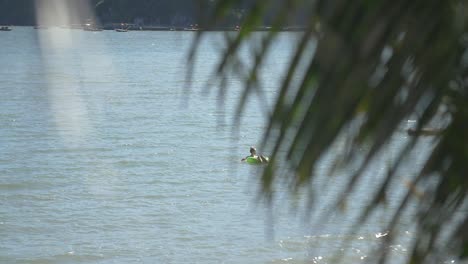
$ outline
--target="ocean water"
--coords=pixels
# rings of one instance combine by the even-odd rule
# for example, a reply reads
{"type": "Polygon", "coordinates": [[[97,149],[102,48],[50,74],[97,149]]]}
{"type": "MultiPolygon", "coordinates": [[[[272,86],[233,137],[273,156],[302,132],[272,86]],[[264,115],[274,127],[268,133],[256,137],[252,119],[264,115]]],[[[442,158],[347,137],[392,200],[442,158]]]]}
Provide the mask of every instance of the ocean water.
{"type": "MultiPolygon", "coordinates": [[[[389,213],[383,210],[354,234],[349,234],[350,217],[337,215],[326,221],[312,223],[293,205],[300,204],[305,195],[289,196],[285,188],[278,188],[277,202],[270,207],[259,199],[259,168],[241,163],[240,159],[248,155],[249,146],[259,144],[271,103],[277,93],[276,84],[289,60],[298,33],[285,33],[276,41],[262,77],[266,99],[251,97],[239,126],[232,122],[242,88],[242,80],[234,76],[226,80],[229,85],[225,98],[217,94],[217,83],[212,90],[206,88],[223,47],[223,33],[209,33],[200,47],[191,88],[186,90],[187,55],[194,32],[89,32],[56,28],[37,30],[26,27],[14,27],[13,31],[0,33],[0,263],[306,263],[332,263],[336,252],[344,253],[345,263],[366,263],[372,255],[372,248],[379,245],[389,213]]],[[[324,213],[345,182],[338,177],[319,181],[316,186],[332,186],[317,196],[321,202],[314,210],[324,213]]],[[[394,263],[399,263],[405,256],[412,235],[409,220],[390,249],[394,263]]],[[[349,204],[348,213],[361,210],[363,202],[375,189],[375,181],[367,180],[355,194],[356,202],[349,204]]],[[[407,135],[401,132],[394,146],[389,146],[390,158],[407,135]]],[[[384,165],[378,165],[369,179],[378,179],[385,171],[384,165]]],[[[324,174],[329,163],[326,158],[318,168],[324,174]]],[[[414,164],[422,163],[422,159],[410,161],[414,164]]],[[[412,175],[409,167],[405,175],[412,175]]]]}

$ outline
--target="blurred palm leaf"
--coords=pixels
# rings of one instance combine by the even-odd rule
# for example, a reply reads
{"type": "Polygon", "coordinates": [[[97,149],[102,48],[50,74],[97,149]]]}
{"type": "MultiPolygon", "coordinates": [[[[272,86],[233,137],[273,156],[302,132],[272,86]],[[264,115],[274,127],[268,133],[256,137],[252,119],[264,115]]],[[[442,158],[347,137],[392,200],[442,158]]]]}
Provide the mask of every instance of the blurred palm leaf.
{"type": "MultiPolygon", "coordinates": [[[[347,189],[339,198],[337,208],[344,204],[365,170],[408,118],[416,116],[417,126],[414,131],[415,135],[400,152],[396,161],[392,163],[384,180],[376,183],[378,191],[361,215],[360,221],[366,220],[370,213],[386,200],[385,196],[402,162],[415,145],[424,127],[434,121],[441,126],[428,160],[405,192],[405,196],[393,214],[387,230],[395,230],[410,201],[417,201],[418,213],[416,217],[417,231],[409,263],[425,263],[437,260],[441,251],[456,254],[461,259],[468,258],[468,233],[467,198],[468,180],[468,91],[467,87],[468,61],[468,7],[466,1],[456,0],[443,1],[369,0],[358,1],[342,0],[291,1],[252,0],[252,5],[245,14],[240,32],[233,37],[227,37],[228,46],[216,70],[219,80],[234,72],[240,62],[237,55],[243,43],[253,41],[251,36],[269,14],[273,16],[271,29],[260,42],[261,47],[244,77],[245,89],[239,103],[236,121],[240,118],[248,97],[255,92],[262,93],[257,81],[266,56],[280,29],[287,26],[299,16],[306,17],[304,28],[282,83],[278,84],[279,94],[271,114],[263,145],[272,149],[272,161],[263,173],[263,192],[270,198],[273,185],[281,178],[291,179],[294,192],[309,184],[315,178],[314,169],[318,161],[343,134],[349,139],[350,146],[344,156],[344,163],[349,165],[356,150],[365,146],[365,156],[355,173],[351,174],[347,189]],[[452,230],[443,249],[434,250],[448,224],[452,230]],[[280,173],[275,170],[277,164],[287,164],[290,169],[287,173],[280,173]],[[313,58],[307,57],[312,42],[317,45],[313,58]],[[348,128],[357,127],[354,134],[348,128]]],[[[202,20],[202,28],[216,25],[234,6],[236,1],[220,0],[209,3],[215,5],[213,15],[202,20]]],[[[192,62],[204,33],[199,31],[190,56],[192,62]]],[[[382,246],[387,246],[392,242],[393,236],[388,235],[382,246]]],[[[385,262],[387,255],[383,250],[378,261],[385,262]]]]}

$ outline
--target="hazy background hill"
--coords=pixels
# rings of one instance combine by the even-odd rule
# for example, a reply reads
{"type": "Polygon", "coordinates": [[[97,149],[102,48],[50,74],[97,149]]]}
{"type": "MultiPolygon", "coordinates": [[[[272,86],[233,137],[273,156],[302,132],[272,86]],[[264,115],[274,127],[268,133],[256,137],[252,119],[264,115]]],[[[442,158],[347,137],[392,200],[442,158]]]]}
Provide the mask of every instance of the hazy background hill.
{"type": "MultiPolygon", "coordinates": [[[[142,0],[138,1],[124,0],[89,0],[90,4],[94,9],[97,21],[96,22],[101,24],[118,23],[132,23],[144,25],[167,26],[188,26],[192,24],[198,23],[199,19],[212,13],[216,0],[201,0],[197,1],[189,0],[142,0]]],[[[36,19],[35,8],[40,0],[0,0],[0,24],[5,25],[36,25],[36,19]]],[[[218,26],[233,26],[241,24],[245,15],[253,5],[255,1],[251,0],[241,0],[228,10],[228,15],[224,17],[222,21],[218,21],[218,26]]],[[[270,12],[262,18],[263,25],[270,25],[273,17],[278,11],[278,6],[283,0],[278,0],[276,5],[272,3],[270,12]]],[[[305,18],[298,13],[290,24],[294,25],[300,24],[305,18]]],[[[82,17],[72,23],[83,23],[88,19],[95,19],[88,17],[82,17]]],[[[69,0],[59,0],[68,2],[71,6],[75,5],[77,1],[69,0]]],[[[57,1],[55,0],[41,0],[44,1],[57,1]]]]}

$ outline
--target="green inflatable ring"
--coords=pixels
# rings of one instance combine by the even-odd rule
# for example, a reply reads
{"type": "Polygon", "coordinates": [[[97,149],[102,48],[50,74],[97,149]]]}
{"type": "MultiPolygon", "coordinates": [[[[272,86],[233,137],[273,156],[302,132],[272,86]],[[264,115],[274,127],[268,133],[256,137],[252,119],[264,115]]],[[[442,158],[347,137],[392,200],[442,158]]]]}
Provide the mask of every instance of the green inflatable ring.
{"type": "MultiPolygon", "coordinates": [[[[247,157],[245,161],[249,164],[262,164],[262,163],[259,159],[258,157],[247,157]]],[[[269,158],[267,157],[265,157],[268,162],[269,158]]]]}

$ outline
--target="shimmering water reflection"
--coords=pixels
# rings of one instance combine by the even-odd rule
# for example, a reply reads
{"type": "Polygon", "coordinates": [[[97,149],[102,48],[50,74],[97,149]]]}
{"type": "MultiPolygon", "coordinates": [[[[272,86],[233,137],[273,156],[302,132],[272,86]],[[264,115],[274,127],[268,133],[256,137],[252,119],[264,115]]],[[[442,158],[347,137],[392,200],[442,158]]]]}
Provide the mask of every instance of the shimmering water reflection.
{"type": "MultiPolygon", "coordinates": [[[[226,98],[220,99],[215,93],[201,94],[222,46],[220,33],[209,34],[201,47],[192,89],[189,97],[185,91],[186,54],[193,36],[192,32],[88,32],[55,28],[44,31],[15,27],[12,32],[0,34],[0,194],[0,263],[333,263],[334,252],[344,251],[345,263],[365,263],[386,230],[382,229],[389,216],[384,210],[348,240],[346,229],[353,224],[339,215],[328,222],[310,223],[289,206],[298,202],[297,197],[289,197],[283,188],[277,191],[278,203],[271,209],[258,200],[258,168],[239,163],[240,159],[248,154],[248,147],[259,143],[265,125],[266,111],[257,98],[250,100],[239,129],[232,126],[232,117],[241,89],[241,81],[233,77],[226,98]],[[68,36],[72,41],[48,41],[47,36],[68,36]]],[[[273,47],[274,55],[267,61],[263,85],[268,100],[275,99],[277,82],[288,63],[295,38],[300,33],[284,33],[273,47]]],[[[405,253],[410,224],[398,235],[401,242],[390,247],[396,264],[405,253]]],[[[368,196],[376,188],[372,180],[356,193],[356,201],[368,196]]],[[[319,194],[323,202],[314,212],[321,213],[336,196],[331,192],[319,194]]],[[[345,185],[340,177],[327,181],[332,190],[338,190],[345,185]]],[[[362,202],[349,203],[348,214],[362,210],[362,202]]],[[[318,170],[325,172],[330,163],[325,160],[318,170]]],[[[375,169],[378,175],[385,171],[384,167],[375,169]]],[[[396,140],[406,140],[403,132],[396,140]]],[[[389,156],[395,153],[389,148],[389,156]]]]}

